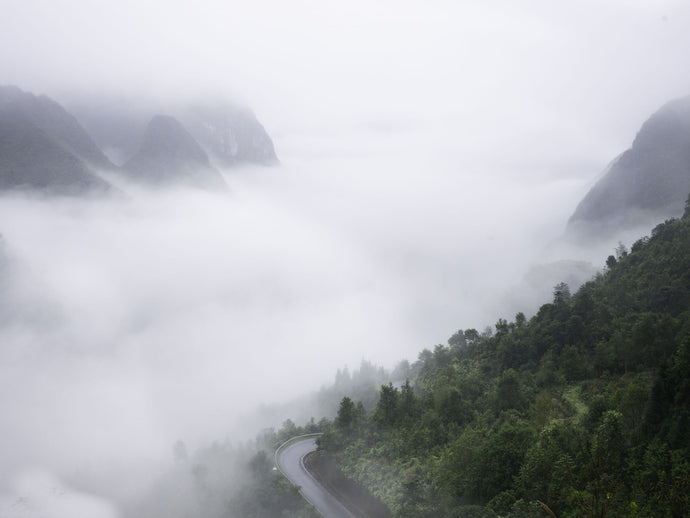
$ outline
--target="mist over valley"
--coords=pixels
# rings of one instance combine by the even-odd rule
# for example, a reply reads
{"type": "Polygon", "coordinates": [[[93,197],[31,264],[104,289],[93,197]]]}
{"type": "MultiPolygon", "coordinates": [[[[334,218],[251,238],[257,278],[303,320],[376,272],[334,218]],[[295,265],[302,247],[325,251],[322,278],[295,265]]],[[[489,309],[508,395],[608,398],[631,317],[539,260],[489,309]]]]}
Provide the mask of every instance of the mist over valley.
{"type": "MultiPolygon", "coordinates": [[[[272,471],[274,443],[294,433],[334,430],[342,423],[341,397],[348,396],[374,417],[382,384],[404,391],[405,378],[413,379],[417,398],[434,384],[422,375],[446,347],[467,347],[500,339],[503,324],[528,321],[554,300],[554,288],[565,281],[574,295],[581,285],[625,262],[632,245],[666,219],[682,217],[690,191],[688,143],[690,78],[682,67],[690,10],[676,1],[657,7],[612,2],[590,19],[592,7],[511,6],[507,2],[472,8],[441,1],[432,5],[340,6],[332,13],[324,6],[263,1],[253,5],[171,3],[98,8],[78,0],[62,0],[52,5],[9,1],[0,35],[0,265],[0,516],[89,517],[254,516],[256,501],[277,495],[262,516],[313,516],[297,505],[298,492],[272,471]],[[620,52],[623,41],[637,61],[620,52]],[[161,23],[145,21],[155,12],[161,23]]],[[[530,387],[525,372],[546,363],[541,358],[518,371],[530,387]]],[[[461,353],[453,367],[458,373],[470,363],[461,353]]]]}

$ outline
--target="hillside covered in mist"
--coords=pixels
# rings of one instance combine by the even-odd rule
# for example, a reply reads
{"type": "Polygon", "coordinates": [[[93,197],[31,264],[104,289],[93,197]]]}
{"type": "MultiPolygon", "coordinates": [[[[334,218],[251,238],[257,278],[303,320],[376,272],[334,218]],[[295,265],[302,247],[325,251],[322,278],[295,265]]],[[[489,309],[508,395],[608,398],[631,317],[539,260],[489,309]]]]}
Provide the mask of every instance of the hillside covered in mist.
{"type": "Polygon", "coordinates": [[[395,517],[604,517],[608,516],[681,517],[690,513],[690,437],[687,433],[690,422],[690,197],[682,219],[670,219],[654,228],[650,236],[637,240],[629,251],[622,247],[607,261],[608,269],[571,295],[567,284],[556,285],[552,299],[529,320],[520,312],[513,321],[498,319],[495,329],[480,333],[473,329],[460,330],[443,345],[422,351],[410,370],[408,383],[401,387],[382,385],[375,410],[368,412],[351,397],[342,398],[336,419],[321,439],[318,454],[321,470],[332,463],[386,504],[395,517]]]}
{"type": "Polygon", "coordinates": [[[0,189],[62,195],[98,194],[119,192],[122,179],[148,186],[186,185],[206,189],[228,189],[219,170],[243,164],[274,164],[277,160],[272,141],[251,111],[220,103],[161,106],[139,100],[114,106],[106,99],[84,101],[76,105],[77,118],[53,99],[23,91],[15,86],[0,86],[0,189]],[[180,115],[184,123],[172,116],[157,114],[158,109],[180,115]]]}
{"type": "MultiPolygon", "coordinates": [[[[336,180],[331,195],[309,190],[313,177],[286,191],[287,183],[275,182],[273,198],[266,201],[263,183],[252,193],[261,203],[208,195],[226,187],[221,171],[244,163],[267,164],[276,158],[264,132],[252,134],[252,123],[236,132],[226,120],[235,110],[173,109],[162,117],[135,105],[128,110],[96,109],[91,101],[68,111],[52,100],[7,87],[2,111],[4,214],[27,225],[7,225],[10,239],[0,267],[4,290],[0,315],[9,343],[19,351],[29,335],[36,357],[50,355],[49,368],[25,353],[17,367],[8,362],[11,380],[21,380],[32,368],[44,382],[17,403],[12,433],[29,444],[4,454],[14,466],[42,456],[43,434],[27,422],[52,410],[65,443],[76,435],[86,442],[107,422],[118,436],[119,415],[100,416],[77,434],[68,415],[81,415],[84,394],[96,393],[85,407],[101,410],[112,393],[126,393],[116,404],[130,413],[125,424],[133,428],[148,420],[163,428],[161,413],[179,428],[169,434],[202,428],[213,414],[214,430],[253,426],[291,416],[278,431],[265,430],[255,442],[239,446],[229,440],[187,449],[183,440],[173,444],[174,462],[140,482],[135,495],[120,495],[107,475],[63,475],[63,483],[113,500],[126,516],[186,516],[197,511],[207,516],[314,516],[295,490],[271,469],[270,454],[281,441],[297,433],[325,431],[320,458],[326,470],[336,466],[376,496],[397,516],[540,516],[539,499],[562,516],[635,507],[643,517],[672,513],[685,503],[674,488],[685,483],[687,445],[677,431],[686,426],[680,365],[687,328],[687,218],[657,226],[651,235],[606,260],[608,270],[571,296],[567,285],[559,284],[552,300],[529,318],[519,312],[512,323],[499,318],[494,330],[465,329],[411,364],[403,360],[391,374],[363,360],[359,370],[339,370],[335,384],[312,396],[262,407],[260,419],[246,421],[235,413],[252,390],[275,394],[274,378],[294,392],[293,357],[305,363],[355,346],[343,323],[359,317],[358,340],[382,345],[405,333],[400,314],[371,323],[397,300],[415,300],[416,292],[397,292],[411,272],[422,271],[421,283],[431,298],[454,297],[447,285],[433,282],[439,241],[409,243],[409,224],[373,275],[358,262],[391,237],[385,225],[358,249],[332,238],[339,225],[321,226],[283,204],[293,195],[296,205],[321,198],[343,203],[347,222],[354,218],[350,202],[369,190],[371,177],[366,170],[353,198],[345,199],[336,180]],[[181,192],[167,195],[156,189],[134,203],[90,202],[84,193],[119,192],[120,185],[177,186],[181,192]],[[602,474],[590,461],[602,452],[603,433],[615,433],[604,448],[623,452],[602,474]],[[361,294],[378,293],[383,278],[396,288],[394,297],[362,304],[361,294]],[[29,202],[17,193],[79,194],[76,198],[29,202]],[[321,311],[346,285],[346,296],[333,302],[342,321],[321,311]],[[93,354],[101,354],[113,363],[93,372],[93,354]],[[45,411],[33,403],[50,399],[47,393],[60,400],[45,411]],[[52,386],[69,386],[67,404],[52,386]],[[63,379],[63,370],[77,374],[73,385],[63,379]],[[306,335],[313,347],[299,350],[306,335]],[[663,504],[654,504],[654,494],[663,494],[663,504]],[[309,327],[322,318],[322,329],[309,327]]],[[[594,270],[589,263],[569,260],[530,269],[525,279],[530,286],[555,276],[578,283],[594,270]]],[[[441,273],[457,275],[464,289],[469,273],[460,271],[457,258],[472,256],[460,249],[441,273]]],[[[353,236],[378,225],[382,215],[377,211],[361,216],[366,225],[348,230],[353,236]]],[[[170,437],[137,447],[170,450],[170,437]]],[[[514,280],[503,263],[485,274],[514,280]]],[[[650,160],[649,170],[664,168],[664,153],[650,160]]],[[[635,190],[635,175],[617,180],[635,190]]],[[[416,312],[437,310],[415,301],[416,312]]],[[[129,430],[133,443],[148,434],[129,430]]],[[[432,227],[420,225],[419,234],[428,237],[432,227]]],[[[106,436],[97,448],[112,448],[106,436]]],[[[678,211],[672,202],[663,210],[678,211]]]]}
{"type": "Polygon", "coordinates": [[[569,237],[590,242],[606,238],[627,229],[648,225],[652,222],[680,216],[687,194],[690,190],[690,96],[667,102],[642,125],[631,147],[613,160],[601,177],[580,202],[568,222],[569,237]]]}
{"type": "Polygon", "coordinates": [[[306,408],[334,419],[286,420],[279,430],[266,429],[247,445],[215,444],[189,455],[179,444],[176,465],[158,481],[158,493],[148,495],[128,511],[136,516],[182,516],[197,509],[207,517],[312,517],[314,512],[272,467],[269,457],[282,442],[299,434],[323,432],[318,450],[307,462],[316,478],[355,501],[347,501],[356,516],[395,517],[517,518],[637,516],[642,517],[685,517],[690,509],[687,496],[690,491],[690,444],[686,433],[690,420],[690,197],[683,216],[657,225],[650,235],[608,257],[606,270],[572,294],[566,283],[555,286],[552,301],[544,303],[531,319],[519,312],[512,321],[499,318],[492,330],[463,329],[449,337],[447,344],[423,350],[414,363],[402,360],[391,374],[364,361],[358,370],[339,369],[334,383],[292,411],[299,416],[306,408]],[[175,493],[171,507],[161,505],[162,496],[175,493]]]}
{"type": "Polygon", "coordinates": [[[338,468],[400,516],[551,516],[535,500],[545,502],[559,518],[597,514],[673,516],[683,504],[686,447],[673,430],[683,426],[679,371],[686,321],[680,272],[667,268],[664,235],[676,243],[677,222],[655,226],[684,212],[687,186],[690,1],[604,2],[399,2],[171,1],[4,0],[0,13],[0,298],[0,518],[314,518],[314,511],[273,467],[275,447],[293,434],[323,432],[323,469],[338,468]],[[610,470],[596,475],[591,456],[607,450],[623,452],[610,470]]]}

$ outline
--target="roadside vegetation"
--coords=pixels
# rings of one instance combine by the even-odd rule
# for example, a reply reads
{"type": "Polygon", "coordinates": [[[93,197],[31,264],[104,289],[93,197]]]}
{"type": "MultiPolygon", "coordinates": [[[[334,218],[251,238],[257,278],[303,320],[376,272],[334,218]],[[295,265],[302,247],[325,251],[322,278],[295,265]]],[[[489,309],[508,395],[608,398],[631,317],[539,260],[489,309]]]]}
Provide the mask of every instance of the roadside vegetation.
{"type": "Polygon", "coordinates": [[[402,387],[382,384],[376,405],[370,410],[355,397],[342,397],[334,420],[320,440],[319,455],[386,504],[395,517],[619,517],[690,517],[690,310],[690,209],[682,217],[658,225],[649,237],[635,242],[629,251],[621,245],[606,261],[606,270],[572,294],[565,283],[555,287],[552,301],[543,305],[530,320],[519,312],[511,322],[500,318],[492,331],[460,330],[443,345],[422,351],[414,364],[403,364],[409,379],[402,387]]]}
{"type": "Polygon", "coordinates": [[[288,418],[279,430],[267,429],[246,445],[214,444],[189,455],[181,442],[174,446],[175,466],[156,483],[158,488],[127,511],[127,516],[198,516],[206,518],[316,518],[318,514],[274,467],[272,454],[281,443],[300,434],[323,432],[318,450],[307,462],[333,491],[356,503],[357,511],[369,517],[565,518],[648,517],[673,518],[690,516],[690,345],[690,212],[688,208],[682,218],[665,221],[628,250],[621,245],[606,261],[606,269],[572,295],[566,283],[555,286],[552,298],[530,320],[519,312],[511,322],[500,318],[492,330],[460,329],[443,345],[421,351],[416,362],[401,361],[391,374],[363,360],[359,369],[338,371],[333,386],[321,389],[311,400],[319,415],[333,416],[299,426],[288,418]]]}

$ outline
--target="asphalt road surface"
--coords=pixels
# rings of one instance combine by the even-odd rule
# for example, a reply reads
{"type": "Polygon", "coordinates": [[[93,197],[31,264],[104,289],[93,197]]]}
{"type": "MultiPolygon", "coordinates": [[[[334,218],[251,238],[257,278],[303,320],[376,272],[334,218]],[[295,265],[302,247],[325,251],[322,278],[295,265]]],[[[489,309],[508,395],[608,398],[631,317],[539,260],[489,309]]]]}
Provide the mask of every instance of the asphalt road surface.
{"type": "Polygon", "coordinates": [[[278,466],[282,473],[294,484],[300,488],[300,492],[305,499],[313,505],[324,518],[357,518],[353,515],[343,505],[308,473],[304,466],[303,459],[305,455],[316,450],[316,437],[310,437],[293,443],[279,451],[277,458],[278,466]]]}

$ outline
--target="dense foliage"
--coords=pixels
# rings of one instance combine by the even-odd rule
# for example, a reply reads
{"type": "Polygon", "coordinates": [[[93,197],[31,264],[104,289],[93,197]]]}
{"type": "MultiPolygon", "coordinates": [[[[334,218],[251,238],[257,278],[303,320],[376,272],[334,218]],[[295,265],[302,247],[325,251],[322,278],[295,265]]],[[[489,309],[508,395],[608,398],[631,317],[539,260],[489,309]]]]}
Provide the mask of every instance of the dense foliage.
{"type": "Polygon", "coordinates": [[[432,351],[424,350],[409,368],[409,381],[401,386],[381,385],[377,406],[370,412],[347,396],[341,402],[337,417],[320,441],[320,455],[330,457],[347,476],[364,485],[399,517],[482,516],[534,517],[538,516],[577,517],[636,516],[671,517],[690,516],[690,213],[679,220],[670,220],[656,227],[649,238],[638,240],[628,252],[622,244],[606,262],[607,270],[572,294],[565,283],[555,287],[553,301],[546,304],[529,320],[520,312],[511,323],[500,318],[493,331],[461,330],[432,351]]]}

